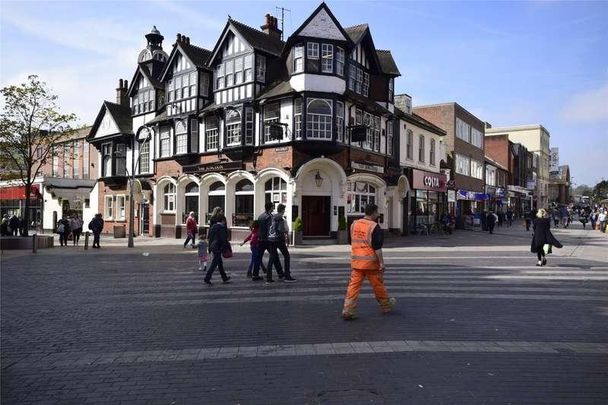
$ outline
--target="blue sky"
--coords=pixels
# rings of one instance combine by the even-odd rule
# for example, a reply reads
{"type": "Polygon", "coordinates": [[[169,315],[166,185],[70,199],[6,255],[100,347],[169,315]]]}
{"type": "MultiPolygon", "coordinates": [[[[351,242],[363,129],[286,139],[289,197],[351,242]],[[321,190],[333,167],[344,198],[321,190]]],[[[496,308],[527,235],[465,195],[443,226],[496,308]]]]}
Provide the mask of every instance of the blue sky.
{"type": "MultiPolygon", "coordinates": [[[[396,81],[396,91],[413,95],[414,105],[455,101],[494,126],[540,123],[551,132],[551,146],[560,147],[560,164],[570,164],[574,183],[592,185],[608,175],[608,2],[570,2],[554,1],[532,2],[409,2],[403,1],[369,2],[351,0],[326,2],[343,26],[368,22],[377,48],[391,50],[403,75],[396,81]]],[[[165,49],[169,50],[178,32],[188,35],[195,44],[212,49],[228,16],[255,27],[262,25],[266,12],[277,15],[276,5],[290,9],[285,18],[285,33],[293,32],[320,2],[199,1],[195,2],[161,0],[149,1],[2,1],[0,5],[0,85],[19,83],[29,74],[39,74],[58,94],[64,110],[77,113],[83,123],[92,123],[103,99],[114,100],[118,78],[132,79],[138,51],[146,45],[144,35],[155,24],[165,37],[165,49]]]]}

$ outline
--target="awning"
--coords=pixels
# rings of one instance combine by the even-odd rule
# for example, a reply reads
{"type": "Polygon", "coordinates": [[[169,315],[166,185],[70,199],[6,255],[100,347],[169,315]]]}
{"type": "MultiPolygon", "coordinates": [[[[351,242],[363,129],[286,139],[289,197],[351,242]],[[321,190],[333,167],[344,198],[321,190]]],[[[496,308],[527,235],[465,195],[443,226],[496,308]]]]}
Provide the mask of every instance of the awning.
{"type": "Polygon", "coordinates": [[[49,192],[56,198],[71,202],[84,202],[84,200],[89,198],[90,193],[90,189],[70,189],[54,188],[49,192]]]}
{"type": "MultiPolygon", "coordinates": [[[[7,187],[0,187],[0,200],[25,200],[25,186],[9,186],[7,187]]],[[[34,184],[31,186],[30,199],[35,199],[40,198],[40,189],[38,184],[34,184]]]]}

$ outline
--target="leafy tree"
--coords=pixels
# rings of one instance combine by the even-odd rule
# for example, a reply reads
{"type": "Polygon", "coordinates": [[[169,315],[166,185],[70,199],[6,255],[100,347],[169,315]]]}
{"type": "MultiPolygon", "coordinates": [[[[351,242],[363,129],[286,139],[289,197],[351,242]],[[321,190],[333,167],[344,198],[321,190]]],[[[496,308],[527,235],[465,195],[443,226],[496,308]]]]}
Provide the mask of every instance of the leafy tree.
{"type": "Polygon", "coordinates": [[[575,188],[573,193],[574,195],[591,196],[593,195],[593,191],[592,187],[585,185],[580,185],[575,188]]]}
{"type": "Polygon", "coordinates": [[[597,202],[608,198],[608,181],[606,180],[602,180],[602,181],[596,184],[593,189],[593,200],[597,202]]]}
{"type": "Polygon", "coordinates": [[[27,236],[29,220],[30,196],[32,185],[37,176],[41,174],[41,170],[45,162],[58,154],[54,144],[59,141],[73,130],[71,126],[76,120],[76,116],[72,114],[62,114],[57,104],[58,96],[54,95],[44,82],[40,81],[37,75],[29,75],[26,82],[19,85],[12,85],[2,88],[0,92],[4,100],[4,106],[0,114],[0,161],[11,169],[23,183],[25,187],[25,209],[22,218],[24,236],[27,236]]]}

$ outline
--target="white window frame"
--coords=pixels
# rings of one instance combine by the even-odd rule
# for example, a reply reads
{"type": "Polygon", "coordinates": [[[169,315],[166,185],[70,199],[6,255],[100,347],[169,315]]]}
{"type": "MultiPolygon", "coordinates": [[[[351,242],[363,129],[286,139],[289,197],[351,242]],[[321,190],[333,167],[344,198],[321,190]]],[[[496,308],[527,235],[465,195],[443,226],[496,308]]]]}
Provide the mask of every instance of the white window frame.
{"type": "Polygon", "coordinates": [[[126,218],[126,199],[125,195],[116,195],[116,219],[119,220],[125,220],[126,218]]]}
{"type": "Polygon", "coordinates": [[[321,47],[321,58],[322,56],[321,64],[321,72],[326,73],[333,73],[333,63],[334,59],[333,46],[332,44],[327,44],[323,43],[321,47]]]}
{"type": "Polygon", "coordinates": [[[106,195],[104,198],[104,219],[113,219],[113,209],[114,197],[110,195],[106,195]],[[108,203],[109,200],[109,205],[108,203]]]}
{"type": "Polygon", "coordinates": [[[411,160],[413,160],[413,137],[414,135],[412,130],[411,129],[407,129],[406,146],[406,159],[411,160]]]}
{"type": "Polygon", "coordinates": [[[344,128],[345,118],[345,107],[344,103],[340,101],[336,101],[336,111],[335,109],[336,117],[336,140],[342,142],[344,141],[344,134],[345,126],[344,128]]]}
{"type": "Polygon", "coordinates": [[[171,183],[167,183],[167,184],[163,186],[163,212],[168,213],[176,213],[176,188],[175,184],[171,183]]]}
{"type": "Polygon", "coordinates": [[[178,120],[175,124],[176,149],[175,155],[184,154],[188,154],[188,137],[187,124],[185,120],[178,120]],[[179,127],[179,132],[177,131],[179,127]]]}
{"type": "Polygon", "coordinates": [[[466,156],[456,153],[455,156],[455,169],[456,173],[463,175],[470,176],[471,174],[470,169],[471,171],[471,161],[470,157],[466,156]]]}
{"type": "Polygon", "coordinates": [[[206,150],[215,150],[219,149],[219,123],[216,117],[207,117],[205,121],[205,128],[206,150]],[[210,125],[213,123],[213,126],[210,125]]]}
{"type": "Polygon", "coordinates": [[[307,139],[328,140],[332,139],[333,104],[331,99],[312,98],[308,98],[306,109],[307,114],[306,119],[306,135],[307,139]],[[311,113],[310,110],[311,105],[317,102],[321,102],[326,104],[329,108],[329,114],[311,113]]]}
{"type": "Polygon", "coordinates": [[[144,142],[140,144],[139,151],[139,173],[149,173],[150,169],[150,141],[144,142]]]}
{"type": "Polygon", "coordinates": [[[345,57],[345,53],[344,49],[340,47],[336,47],[336,73],[340,76],[344,76],[345,57]]]}
{"type": "Polygon", "coordinates": [[[171,156],[171,150],[170,131],[170,127],[161,127],[159,135],[159,158],[167,157],[171,156]]]}
{"type": "Polygon", "coordinates": [[[316,60],[320,59],[319,58],[319,43],[313,42],[308,42],[307,45],[307,59],[316,60]]]}
{"type": "Polygon", "coordinates": [[[242,117],[239,111],[232,109],[226,114],[226,141],[228,146],[239,145],[241,144],[241,121],[242,117]]]}
{"type": "Polygon", "coordinates": [[[302,139],[302,131],[303,109],[303,99],[299,97],[294,99],[294,134],[296,139],[302,139]]]}
{"type": "Polygon", "coordinates": [[[287,204],[287,182],[279,176],[268,179],[264,184],[265,201],[269,201],[276,204],[280,203],[287,204]],[[265,198],[270,195],[269,199],[265,198]]]}
{"type": "Polygon", "coordinates": [[[275,123],[280,121],[280,114],[281,106],[280,102],[274,102],[267,104],[264,108],[264,114],[263,118],[264,128],[264,143],[268,143],[279,142],[275,140],[271,140],[270,135],[270,124],[275,123]],[[271,111],[270,106],[277,106],[276,111],[271,111]],[[270,115],[271,112],[276,113],[276,115],[270,115]]]}
{"type": "Polygon", "coordinates": [[[360,181],[347,181],[347,213],[359,213],[364,214],[366,205],[371,204],[376,204],[378,200],[378,189],[375,185],[368,182],[360,181]]]}
{"type": "Polygon", "coordinates": [[[299,44],[294,47],[293,60],[293,72],[295,73],[299,73],[304,72],[304,46],[303,44],[299,44]]]}
{"type": "Polygon", "coordinates": [[[387,137],[387,155],[391,156],[393,155],[394,141],[394,121],[388,120],[386,125],[387,125],[386,129],[387,137]]]}

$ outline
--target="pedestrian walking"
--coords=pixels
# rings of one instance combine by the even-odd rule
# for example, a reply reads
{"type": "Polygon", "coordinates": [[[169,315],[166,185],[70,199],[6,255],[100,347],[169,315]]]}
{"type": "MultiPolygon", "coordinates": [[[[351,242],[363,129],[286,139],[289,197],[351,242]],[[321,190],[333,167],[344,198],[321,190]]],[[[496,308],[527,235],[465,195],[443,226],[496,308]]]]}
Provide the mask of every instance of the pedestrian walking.
{"type": "Polygon", "coordinates": [[[224,214],[224,210],[222,207],[216,206],[213,210],[210,217],[209,224],[210,228],[212,226],[223,219],[226,220],[226,218],[224,214]]]}
{"type": "Polygon", "coordinates": [[[93,241],[92,248],[100,248],[100,235],[103,230],[104,222],[102,215],[99,213],[95,214],[94,218],[89,222],[88,227],[93,233],[93,241]]]}
{"type": "Polygon", "coordinates": [[[196,248],[195,242],[196,238],[196,234],[198,230],[198,225],[195,216],[195,212],[191,211],[186,221],[186,227],[187,237],[183,244],[185,249],[190,241],[191,243],[191,247],[196,248]]]}
{"type": "Polygon", "coordinates": [[[511,227],[513,222],[514,216],[514,215],[513,211],[509,208],[506,213],[507,226],[510,227],[511,227]]]}
{"type": "Polygon", "coordinates": [[[270,261],[267,270],[267,281],[272,279],[272,266],[274,265],[280,280],[289,283],[293,283],[297,280],[291,276],[290,267],[290,257],[287,245],[289,232],[289,228],[285,220],[284,215],[286,206],[283,204],[278,204],[277,209],[277,213],[273,215],[270,226],[268,239],[270,244],[270,249],[274,251],[280,251],[284,259],[284,267],[282,267],[277,253],[274,255],[275,261],[270,261]]]}
{"type": "Polygon", "coordinates": [[[4,215],[0,224],[0,236],[8,236],[9,234],[9,219],[8,214],[4,214],[4,215]]]}
{"type": "Polygon", "coordinates": [[[219,270],[223,283],[228,283],[231,278],[225,272],[223,265],[223,261],[222,257],[226,252],[231,251],[227,233],[226,221],[225,217],[214,224],[210,229],[208,235],[209,250],[212,254],[212,260],[208,270],[207,271],[204,279],[204,283],[210,286],[212,285],[211,278],[216,268],[219,270]]]}
{"type": "Polygon", "coordinates": [[[553,235],[550,230],[551,223],[546,210],[541,208],[537,213],[537,217],[534,222],[534,231],[531,243],[531,252],[537,254],[538,261],[536,266],[543,266],[547,264],[546,255],[550,253],[553,246],[561,249],[563,246],[553,235]]]}
{"type": "Polygon", "coordinates": [[[527,210],[524,214],[525,218],[525,221],[526,231],[530,231],[530,227],[533,219],[533,216],[531,211],[527,210]]]}
{"type": "Polygon", "coordinates": [[[383,313],[387,313],[391,311],[396,303],[395,299],[390,297],[384,285],[383,275],[385,270],[385,266],[382,253],[383,237],[382,231],[377,222],[379,216],[377,204],[368,204],[365,208],[365,216],[361,219],[355,221],[351,226],[351,274],[342,313],[343,320],[351,320],[357,317],[356,311],[357,303],[363,281],[366,277],[371,285],[377,300],[383,313]]]}
{"type": "MultiPolygon", "coordinates": [[[[257,220],[253,220],[250,226],[250,233],[243,241],[240,245],[241,246],[248,242],[250,243],[251,256],[250,261],[247,272],[247,277],[251,278],[253,274],[253,270],[255,266],[257,261],[261,259],[258,252],[259,248],[259,224],[257,220]]],[[[258,267],[260,266],[260,263],[257,263],[258,267]]]]}
{"type": "Polygon", "coordinates": [[[201,271],[206,272],[207,268],[208,256],[208,244],[206,240],[204,235],[200,235],[199,240],[196,246],[198,249],[198,254],[199,266],[198,270],[201,271]]]}
{"type": "MultiPolygon", "coordinates": [[[[278,254],[276,250],[269,249],[270,243],[268,239],[271,222],[273,217],[272,212],[274,209],[274,203],[268,201],[265,205],[265,211],[258,216],[259,233],[258,237],[259,243],[259,248],[258,252],[259,258],[254,264],[252,276],[252,281],[260,281],[264,279],[259,276],[259,272],[265,250],[268,250],[270,255],[269,262],[269,266],[270,268],[270,263],[274,263],[278,254]]],[[[267,276],[266,281],[272,283],[272,273],[269,268],[266,272],[267,276]]]]}
{"type": "Polygon", "coordinates": [[[487,216],[486,221],[487,227],[490,234],[493,234],[493,231],[497,221],[499,220],[499,218],[494,212],[490,211],[487,216]]]}
{"type": "Polygon", "coordinates": [[[67,246],[68,238],[68,237],[70,233],[70,221],[66,218],[64,217],[58,221],[57,226],[57,233],[59,234],[60,246],[67,246]]]}
{"type": "Polygon", "coordinates": [[[83,223],[83,219],[79,218],[78,214],[73,214],[72,218],[70,220],[70,226],[72,234],[73,244],[74,246],[78,246],[80,237],[82,233],[83,223]]]}
{"type": "Polygon", "coordinates": [[[8,227],[10,237],[11,236],[18,236],[18,234],[20,222],[19,218],[13,213],[9,220],[8,227]]]}
{"type": "Polygon", "coordinates": [[[602,233],[606,233],[606,225],[608,222],[608,210],[606,209],[604,209],[598,216],[598,221],[600,225],[600,230],[602,233]]]}
{"type": "Polygon", "coordinates": [[[559,213],[557,209],[553,209],[552,212],[552,216],[554,223],[554,227],[558,227],[560,220],[560,218],[559,213]]]}
{"type": "Polygon", "coordinates": [[[582,224],[584,229],[586,229],[586,224],[588,221],[588,217],[586,211],[583,210],[579,215],[579,220],[582,224]]]}
{"type": "Polygon", "coordinates": [[[502,227],[504,222],[504,213],[501,211],[499,211],[498,214],[493,214],[496,216],[498,224],[498,227],[502,227]]]}

